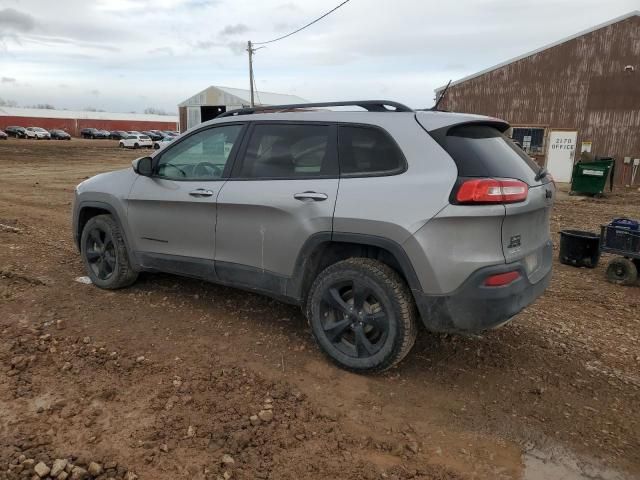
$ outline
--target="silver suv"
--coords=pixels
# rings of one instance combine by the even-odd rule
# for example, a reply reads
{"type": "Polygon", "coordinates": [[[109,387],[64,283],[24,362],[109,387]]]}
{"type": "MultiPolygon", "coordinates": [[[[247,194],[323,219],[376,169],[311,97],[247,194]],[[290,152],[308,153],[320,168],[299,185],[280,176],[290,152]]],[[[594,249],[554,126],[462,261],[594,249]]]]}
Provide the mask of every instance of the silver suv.
{"type": "Polygon", "coordinates": [[[489,117],[433,111],[416,111],[391,101],[364,101],[243,109],[224,114],[189,131],[155,154],[135,160],[132,168],[98,175],[77,185],[72,228],[90,279],[98,288],[114,289],[132,285],[140,271],[168,272],[258,292],[301,306],[320,348],[339,366],[357,372],[386,370],[404,358],[415,342],[418,318],[430,332],[476,332],[502,325],[544,292],[551,278],[552,250],[548,221],[555,191],[552,179],[505,135],[509,124],[489,117]],[[366,111],[330,111],[326,106],[360,106],[366,111]]]}

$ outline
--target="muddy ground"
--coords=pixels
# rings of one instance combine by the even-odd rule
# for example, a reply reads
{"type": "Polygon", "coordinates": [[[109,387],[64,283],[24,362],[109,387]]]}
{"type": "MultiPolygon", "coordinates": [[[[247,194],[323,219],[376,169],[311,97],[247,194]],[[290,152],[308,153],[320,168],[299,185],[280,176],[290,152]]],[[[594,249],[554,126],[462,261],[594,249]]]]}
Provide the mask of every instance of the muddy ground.
{"type": "MultiPolygon", "coordinates": [[[[316,350],[300,310],[257,295],[169,275],[144,275],[129,289],[109,293],[73,280],[85,274],[69,230],[73,186],[95,173],[126,167],[140,152],[118,150],[112,141],[47,142],[9,139],[0,145],[0,478],[32,478],[34,463],[65,459],[83,467],[93,461],[108,469],[97,478],[180,479],[184,478],[301,479],[639,478],[640,466],[640,287],[619,287],[604,281],[604,261],[595,270],[569,268],[556,262],[553,281],[546,295],[501,329],[474,337],[421,334],[413,351],[400,366],[380,376],[358,376],[336,369],[316,350]]],[[[582,199],[561,195],[551,218],[555,243],[562,228],[596,229],[616,216],[640,217],[640,191],[617,191],[603,199],[582,199]]]]}

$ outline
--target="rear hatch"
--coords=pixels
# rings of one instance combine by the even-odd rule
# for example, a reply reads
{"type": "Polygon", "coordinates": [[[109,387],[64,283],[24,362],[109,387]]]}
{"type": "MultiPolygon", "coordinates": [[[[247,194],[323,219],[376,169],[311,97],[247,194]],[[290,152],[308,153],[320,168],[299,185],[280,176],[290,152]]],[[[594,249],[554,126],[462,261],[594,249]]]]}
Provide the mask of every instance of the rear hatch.
{"type": "Polygon", "coordinates": [[[451,203],[460,203],[478,205],[490,203],[503,205],[505,210],[501,233],[503,254],[507,263],[525,259],[527,272],[531,277],[542,263],[543,248],[550,242],[549,221],[551,208],[555,191],[551,177],[547,175],[540,175],[541,169],[530,157],[503,133],[508,128],[507,124],[500,121],[487,120],[453,125],[430,131],[431,135],[452,157],[458,168],[458,181],[452,192],[451,203]],[[490,185],[494,179],[498,185],[504,186],[502,199],[499,195],[492,203],[490,198],[477,197],[460,195],[462,185],[466,183],[465,188],[485,182],[490,185]]]}

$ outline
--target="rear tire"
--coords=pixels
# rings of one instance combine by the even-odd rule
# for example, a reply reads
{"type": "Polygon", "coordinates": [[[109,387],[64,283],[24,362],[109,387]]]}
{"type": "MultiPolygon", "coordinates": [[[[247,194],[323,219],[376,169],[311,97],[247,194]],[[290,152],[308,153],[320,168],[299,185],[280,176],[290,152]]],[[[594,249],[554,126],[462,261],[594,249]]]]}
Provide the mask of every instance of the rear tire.
{"type": "Polygon", "coordinates": [[[417,316],[415,303],[408,287],[398,273],[382,262],[366,258],[351,258],[329,266],[317,276],[309,292],[306,313],[312,328],[313,335],[321,350],[338,366],[357,373],[370,373],[384,371],[399,363],[408,353],[414,345],[417,333],[417,316]]]}
{"type": "Polygon", "coordinates": [[[134,149],[138,149],[139,148],[139,144],[137,143],[135,143],[133,147],[134,149]]]}
{"type": "Polygon", "coordinates": [[[137,279],[138,273],[132,268],[122,232],[118,224],[111,215],[98,215],[89,220],[82,231],[81,240],[81,254],[87,273],[93,284],[104,289],[117,289],[129,286],[137,279]]]}
{"type": "Polygon", "coordinates": [[[621,285],[632,285],[636,283],[638,278],[638,270],[635,263],[633,261],[623,257],[617,257],[610,261],[607,267],[606,275],[609,282],[621,285]]]}

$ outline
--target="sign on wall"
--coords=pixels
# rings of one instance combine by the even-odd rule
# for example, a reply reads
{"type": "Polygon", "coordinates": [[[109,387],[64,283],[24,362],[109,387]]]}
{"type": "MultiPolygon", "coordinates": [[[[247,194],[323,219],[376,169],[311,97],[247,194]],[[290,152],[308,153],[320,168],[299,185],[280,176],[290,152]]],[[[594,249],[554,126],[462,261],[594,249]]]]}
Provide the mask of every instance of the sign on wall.
{"type": "Polygon", "coordinates": [[[572,172],[574,163],[577,135],[577,131],[551,131],[549,137],[546,167],[549,172],[557,182],[563,182],[567,183],[571,181],[572,172]]]}

